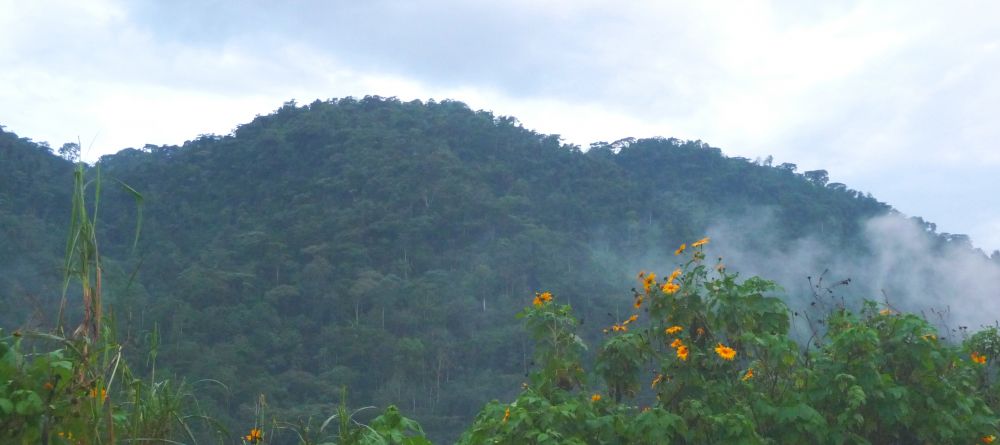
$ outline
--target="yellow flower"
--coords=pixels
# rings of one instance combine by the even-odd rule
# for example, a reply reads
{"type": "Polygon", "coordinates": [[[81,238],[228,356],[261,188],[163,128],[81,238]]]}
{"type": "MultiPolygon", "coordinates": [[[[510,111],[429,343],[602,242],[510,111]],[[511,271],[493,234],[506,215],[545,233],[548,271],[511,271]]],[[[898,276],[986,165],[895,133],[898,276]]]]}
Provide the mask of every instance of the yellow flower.
{"type": "Polygon", "coordinates": [[[655,283],[656,274],[654,273],[649,273],[649,274],[645,276],[643,285],[646,292],[649,292],[651,288],[655,283]]]}
{"type": "Polygon", "coordinates": [[[675,348],[675,349],[680,347],[683,346],[683,343],[681,339],[677,338],[676,337],[670,345],[670,347],[675,348]]]}
{"type": "Polygon", "coordinates": [[[663,379],[663,375],[662,374],[658,374],[653,380],[651,384],[651,388],[655,388],[663,379]]]}
{"type": "Polygon", "coordinates": [[[510,416],[510,409],[508,406],[505,410],[505,413],[503,417],[502,422],[505,423],[509,420],[510,416]]]}
{"type": "Polygon", "coordinates": [[[665,332],[666,334],[671,335],[682,331],[683,329],[682,327],[678,326],[675,325],[666,329],[665,332]]]}
{"type": "Polygon", "coordinates": [[[926,334],[921,336],[924,340],[931,341],[936,341],[937,339],[936,335],[934,334],[926,334]]]}
{"type": "Polygon", "coordinates": [[[743,381],[747,381],[755,376],[752,368],[749,368],[741,379],[743,381]]]}
{"type": "Polygon", "coordinates": [[[985,364],[988,358],[984,355],[982,355],[977,352],[972,352],[971,357],[972,361],[979,364],[985,364]]]}
{"type": "MultiPolygon", "coordinates": [[[[92,398],[97,398],[97,389],[93,387],[90,391],[89,396],[92,398]]],[[[102,388],[100,391],[102,401],[107,399],[107,390],[102,388]]]]}
{"type": "Polygon", "coordinates": [[[680,345],[676,350],[676,356],[682,360],[686,361],[688,357],[689,351],[688,347],[684,345],[680,345]]]}
{"type": "Polygon", "coordinates": [[[681,269],[677,268],[670,274],[667,280],[667,282],[672,282],[679,277],[682,273],[681,269]]]}
{"type": "Polygon", "coordinates": [[[686,249],[687,245],[684,243],[683,242],[675,252],[675,256],[677,256],[683,253],[686,249]]]}
{"type": "Polygon", "coordinates": [[[993,435],[989,435],[987,436],[983,436],[981,439],[982,443],[986,444],[990,444],[994,442],[997,436],[993,435]]]}
{"type": "Polygon", "coordinates": [[[643,297],[641,296],[637,296],[636,300],[635,298],[634,307],[635,309],[639,309],[641,306],[643,301],[643,297]]]}
{"type": "Polygon", "coordinates": [[[886,308],[880,311],[879,310],[879,314],[885,316],[890,315],[893,313],[891,309],[887,308],[886,308]]]}
{"type": "Polygon", "coordinates": [[[601,400],[601,395],[596,393],[591,396],[591,401],[593,402],[597,402],[601,400]]]}
{"type": "Polygon", "coordinates": [[[244,440],[253,443],[258,443],[262,440],[263,436],[263,431],[257,428],[252,428],[249,433],[249,434],[243,437],[244,440]]]}
{"type": "Polygon", "coordinates": [[[717,346],[714,351],[722,358],[725,360],[733,360],[736,355],[736,350],[732,348],[725,346],[719,342],[717,346]]]}
{"type": "Polygon", "coordinates": [[[664,284],[661,288],[662,291],[666,294],[673,294],[679,290],[680,286],[674,283],[670,282],[664,284]]]}
{"type": "Polygon", "coordinates": [[[699,247],[709,243],[710,242],[710,238],[709,237],[705,237],[705,238],[699,240],[691,244],[692,247],[699,247]]]}
{"type": "Polygon", "coordinates": [[[633,314],[622,323],[623,326],[628,324],[637,320],[638,314],[633,314]]]}

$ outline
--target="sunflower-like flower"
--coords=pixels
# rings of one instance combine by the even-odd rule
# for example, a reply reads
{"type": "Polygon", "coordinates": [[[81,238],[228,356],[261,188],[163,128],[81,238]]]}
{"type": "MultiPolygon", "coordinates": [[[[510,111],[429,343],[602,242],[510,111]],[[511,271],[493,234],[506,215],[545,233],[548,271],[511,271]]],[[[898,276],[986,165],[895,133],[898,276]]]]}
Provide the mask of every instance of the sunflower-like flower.
{"type": "Polygon", "coordinates": [[[682,243],[675,252],[675,256],[681,255],[686,249],[687,247],[688,246],[684,243],[682,243]]]}
{"type": "Polygon", "coordinates": [[[754,375],[753,368],[749,368],[741,379],[744,382],[749,380],[754,377],[754,375]]]}
{"type": "Polygon", "coordinates": [[[972,361],[979,364],[985,364],[987,360],[987,356],[977,353],[979,352],[972,352],[971,357],[972,361]]]}
{"type": "Polygon", "coordinates": [[[706,237],[692,243],[690,247],[699,247],[707,244],[711,241],[709,237],[706,237]]]}
{"type": "Polygon", "coordinates": [[[981,438],[981,442],[985,444],[989,444],[993,443],[996,439],[996,435],[986,435],[988,436],[984,436],[981,438]]]}
{"type": "Polygon", "coordinates": [[[730,361],[734,359],[736,355],[736,350],[720,343],[719,342],[715,348],[715,352],[724,360],[730,361]]]}
{"type": "Polygon", "coordinates": [[[536,293],[534,298],[533,303],[536,307],[540,307],[545,303],[550,302],[553,298],[551,292],[545,292],[541,293],[536,293]]]}
{"type": "Polygon", "coordinates": [[[663,380],[664,376],[661,374],[657,374],[657,375],[653,380],[651,384],[651,388],[655,389],[656,386],[663,380]]]}
{"type": "Polygon", "coordinates": [[[671,282],[667,282],[661,286],[661,290],[666,294],[673,294],[677,292],[680,288],[680,286],[676,284],[671,282]]]}
{"type": "Polygon", "coordinates": [[[263,439],[263,433],[261,429],[255,427],[250,430],[249,434],[243,437],[244,440],[251,443],[260,443],[263,439]]]}
{"type": "Polygon", "coordinates": [[[677,268],[670,274],[667,280],[667,282],[672,282],[679,277],[682,273],[681,269],[677,268]]]}
{"type": "Polygon", "coordinates": [[[591,401],[593,402],[597,402],[601,400],[601,395],[597,393],[596,393],[591,396],[591,401]]]}
{"type": "Polygon", "coordinates": [[[503,424],[504,423],[507,423],[510,417],[510,409],[508,406],[505,410],[505,413],[502,419],[503,424]]]}
{"type": "Polygon", "coordinates": [[[682,340],[678,338],[676,338],[668,345],[672,348],[678,348],[682,346],[684,346],[682,340]]]}
{"type": "Polygon", "coordinates": [[[672,335],[677,333],[683,331],[683,327],[675,325],[665,329],[665,333],[668,335],[672,335]]]}
{"type": "Polygon", "coordinates": [[[643,285],[646,292],[649,292],[652,287],[656,282],[656,273],[648,273],[643,280],[643,285]]]}
{"type": "Polygon", "coordinates": [[[677,357],[684,361],[686,361],[688,357],[689,353],[689,351],[688,347],[684,345],[680,345],[680,346],[676,348],[676,353],[677,357]]]}
{"type": "Polygon", "coordinates": [[[639,309],[641,306],[643,302],[643,297],[640,295],[638,295],[635,300],[634,303],[634,307],[635,309],[639,309]]]}

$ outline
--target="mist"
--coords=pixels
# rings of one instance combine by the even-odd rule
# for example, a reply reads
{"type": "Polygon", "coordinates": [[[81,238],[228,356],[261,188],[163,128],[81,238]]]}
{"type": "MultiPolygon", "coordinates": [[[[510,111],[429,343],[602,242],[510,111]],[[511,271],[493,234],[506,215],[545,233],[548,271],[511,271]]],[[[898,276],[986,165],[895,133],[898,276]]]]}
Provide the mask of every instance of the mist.
{"type": "Polygon", "coordinates": [[[707,230],[712,241],[707,250],[710,260],[721,255],[726,266],[746,277],[757,275],[775,281],[784,288],[786,301],[794,312],[810,308],[818,292],[823,300],[857,308],[865,300],[872,300],[895,311],[919,313],[942,330],[955,331],[964,326],[975,331],[986,325],[995,325],[1000,317],[1000,265],[964,243],[941,243],[916,222],[896,213],[880,216],[862,222],[863,238],[868,252],[864,254],[844,253],[851,249],[837,248],[815,235],[794,239],[783,239],[779,235],[782,222],[770,208],[757,208],[738,218],[716,223],[707,230]]]}

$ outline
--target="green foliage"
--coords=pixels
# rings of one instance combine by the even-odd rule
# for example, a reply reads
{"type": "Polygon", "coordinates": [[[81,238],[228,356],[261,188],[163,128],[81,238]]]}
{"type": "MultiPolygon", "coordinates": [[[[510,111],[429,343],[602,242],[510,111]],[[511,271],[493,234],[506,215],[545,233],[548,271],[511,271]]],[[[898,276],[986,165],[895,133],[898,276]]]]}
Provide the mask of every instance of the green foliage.
{"type": "MultiPolygon", "coordinates": [[[[162,339],[157,358],[161,375],[223,381],[229,390],[199,386],[199,403],[230,430],[241,430],[259,392],[266,392],[277,419],[322,418],[337,400],[341,386],[350,386],[352,403],[398,406],[422,422],[430,438],[452,442],[485,402],[494,397],[511,398],[528,372],[533,347],[509,316],[534,289],[552,289],[588,327],[623,311],[619,291],[626,288],[633,262],[663,256],[665,248],[703,233],[717,222],[752,209],[768,208],[782,224],[773,236],[783,240],[806,236],[861,263],[868,253],[861,221],[891,212],[889,206],[843,185],[823,184],[822,174],[796,174],[794,164],[772,166],[729,157],[703,142],[656,138],[597,143],[587,152],[522,127],[515,119],[472,110],[458,101],[402,102],[392,98],[367,97],[290,104],[238,127],[230,136],[203,135],[179,146],[148,146],[120,151],[82,169],[88,179],[100,171],[143,190],[142,241],[135,243],[136,194],[105,180],[94,236],[100,236],[103,306],[118,313],[122,354],[144,376],[143,339],[158,326],[162,339]]],[[[74,200],[73,165],[42,145],[0,130],[0,291],[0,326],[54,328],[64,270],[66,207],[74,200]]],[[[559,363],[536,358],[536,365],[560,371],[558,377],[533,384],[541,395],[564,386],[608,385],[604,399],[642,398],[653,366],[648,362],[664,355],[647,346],[657,332],[644,333],[634,322],[607,347],[572,353],[574,340],[559,363]],[[588,363],[602,353],[590,382],[570,362],[588,363]]],[[[785,335],[787,318],[763,289],[748,312],[720,300],[680,306],[670,316],[739,346],[754,342],[778,357],[799,357],[785,335]],[[697,318],[708,309],[720,313],[709,320],[697,318]],[[742,338],[750,323],[757,334],[742,338]]],[[[82,291],[96,286],[96,268],[89,269],[90,286],[69,287],[63,318],[78,321],[86,314],[82,291]]],[[[599,344],[600,329],[581,329],[576,335],[586,343],[599,344]]],[[[769,372],[793,373],[795,367],[772,359],[769,372]]],[[[711,351],[712,344],[691,344],[691,359],[711,351]]],[[[947,245],[930,224],[920,220],[934,244],[947,245]]],[[[683,292],[706,291],[691,281],[683,292]]],[[[63,146],[62,155],[74,157],[74,146],[63,146]]],[[[92,205],[80,213],[94,222],[92,205]]],[[[746,233],[752,247],[760,234],[746,233]]],[[[752,289],[732,293],[742,299],[752,289]]]]}
{"type": "MultiPolygon", "coordinates": [[[[741,281],[719,264],[713,269],[703,264],[705,239],[681,268],[660,283],[654,274],[639,274],[645,293],[635,293],[636,314],[608,331],[591,374],[602,379],[610,399],[584,385],[552,388],[543,384],[559,377],[560,369],[581,367],[571,354],[560,359],[558,368],[544,364],[510,405],[493,401],[484,408],[459,442],[464,444],[569,443],[589,444],[716,443],[767,444],[925,443],[948,444],[988,443],[997,433],[995,366],[988,357],[996,357],[997,331],[992,328],[976,333],[959,346],[939,341],[935,330],[924,318],[879,308],[870,301],[857,313],[840,306],[825,316],[826,329],[804,349],[789,337],[790,313],[774,294],[776,285],[756,277],[741,281]],[[649,387],[638,382],[652,374],[649,387]]],[[[538,341],[552,342],[535,320],[555,320],[563,338],[572,335],[573,322],[568,306],[546,303],[527,308],[522,314],[538,341]]],[[[550,344],[538,348],[552,354],[550,344]]]]}

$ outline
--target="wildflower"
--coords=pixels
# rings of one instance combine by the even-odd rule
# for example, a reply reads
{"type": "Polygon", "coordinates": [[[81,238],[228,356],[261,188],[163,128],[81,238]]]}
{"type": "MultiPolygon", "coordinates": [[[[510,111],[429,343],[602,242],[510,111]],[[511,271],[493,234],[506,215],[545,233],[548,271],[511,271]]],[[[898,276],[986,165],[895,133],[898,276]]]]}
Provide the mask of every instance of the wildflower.
{"type": "Polygon", "coordinates": [[[643,297],[641,296],[637,296],[634,303],[634,307],[635,309],[639,309],[641,306],[643,301],[643,297]]]}
{"type": "Polygon", "coordinates": [[[725,346],[719,342],[715,348],[715,352],[723,359],[728,361],[734,359],[736,355],[735,349],[725,346]]]}
{"type": "Polygon", "coordinates": [[[651,384],[651,388],[655,388],[663,379],[664,376],[662,374],[658,374],[653,380],[651,384]]]}
{"type": "Polygon", "coordinates": [[[937,340],[937,336],[934,334],[929,334],[931,333],[923,335],[922,334],[921,338],[927,341],[935,341],[937,340]]]}
{"type": "Polygon", "coordinates": [[[680,276],[682,272],[680,268],[677,268],[670,274],[667,280],[667,282],[672,282],[680,276]]]}
{"type": "Polygon", "coordinates": [[[892,310],[888,308],[886,308],[880,311],[879,312],[880,315],[887,316],[892,314],[892,310]]]}
{"type": "Polygon", "coordinates": [[[675,252],[675,256],[677,256],[683,253],[687,247],[688,246],[684,243],[682,243],[675,252]]]}
{"type": "Polygon", "coordinates": [[[985,364],[988,358],[984,355],[982,355],[977,352],[972,352],[971,357],[972,361],[979,364],[985,364]]]}
{"type": "Polygon", "coordinates": [[[671,335],[682,331],[683,329],[682,327],[678,326],[675,325],[668,328],[665,331],[666,334],[671,335]]]}
{"type": "Polygon", "coordinates": [[[649,273],[644,279],[644,288],[646,292],[649,292],[653,284],[655,284],[655,280],[656,276],[655,273],[649,273]]]}
{"type": "Polygon", "coordinates": [[[508,406],[505,410],[505,413],[502,420],[503,423],[507,423],[510,417],[510,409],[508,406]]]}
{"type": "Polygon", "coordinates": [[[683,343],[681,339],[677,338],[676,337],[670,345],[670,347],[675,348],[675,349],[680,347],[683,346],[683,343]]]}
{"type": "Polygon", "coordinates": [[[666,294],[673,294],[679,290],[680,286],[674,283],[670,282],[664,284],[661,288],[662,291],[666,294]]]}
{"type": "Polygon", "coordinates": [[[591,396],[591,401],[593,402],[597,402],[601,400],[601,395],[597,393],[596,393],[591,396]]]}
{"type": "Polygon", "coordinates": [[[633,314],[622,323],[623,326],[636,321],[638,316],[638,314],[633,314]]]}
{"type": "MultiPolygon", "coordinates": [[[[97,399],[97,388],[92,388],[89,393],[89,397],[97,399]]],[[[107,397],[107,390],[102,388],[100,391],[101,399],[106,401],[107,397]]]]}
{"type": "Polygon", "coordinates": [[[50,391],[54,389],[54,385],[50,382],[46,382],[43,386],[44,389],[50,391]]]}
{"type": "Polygon", "coordinates": [[[705,237],[705,238],[699,240],[691,244],[692,247],[699,247],[709,243],[710,242],[710,238],[709,237],[705,237]]]}
{"type": "Polygon", "coordinates": [[[549,292],[544,292],[542,293],[537,293],[533,301],[534,305],[539,307],[548,302],[552,300],[552,294],[549,292]]]}
{"type": "Polygon", "coordinates": [[[248,435],[244,436],[243,439],[251,443],[257,443],[261,442],[263,437],[263,433],[261,429],[257,428],[252,428],[248,435]]]}
{"type": "Polygon", "coordinates": [[[745,382],[754,377],[754,373],[752,368],[749,368],[741,379],[741,380],[745,382]]]}
{"type": "Polygon", "coordinates": [[[688,347],[684,345],[680,345],[676,350],[676,356],[682,360],[686,361],[688,357],[689,351],[688,347]]]}
{"type": "Polygon", "coordinates": [[[700,327],[699,326],[696,330],[696,332],[699,337],[703,335],[704,335],[705,331],[704,328],[700,327]]]}
{"type": "Polygon", "coordinates": [[[988,436],[983,436],[981,439],[982,443],[986,444],[990,444],[994,442],[997,436],[993,435],[986,435],[988,436]]]}

